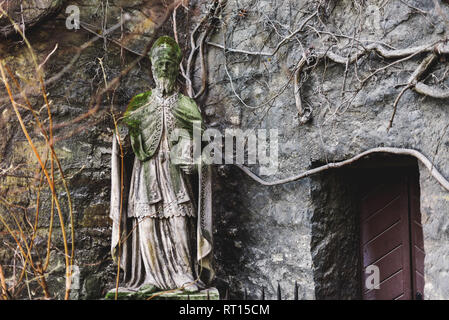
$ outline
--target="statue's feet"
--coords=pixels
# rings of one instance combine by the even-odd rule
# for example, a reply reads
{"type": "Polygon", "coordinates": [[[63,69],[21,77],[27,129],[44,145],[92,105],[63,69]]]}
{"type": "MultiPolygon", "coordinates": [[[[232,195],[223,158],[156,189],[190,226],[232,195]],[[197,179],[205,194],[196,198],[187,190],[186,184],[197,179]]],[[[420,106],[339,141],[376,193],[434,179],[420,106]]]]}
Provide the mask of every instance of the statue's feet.
{"type": "Polygon", "coordinates": [[[199,289],[197,285],[195,284],[185,284],[183,290],[185,291],[183,292],[188,292],[190,293],[199,291],[199,289]]]}

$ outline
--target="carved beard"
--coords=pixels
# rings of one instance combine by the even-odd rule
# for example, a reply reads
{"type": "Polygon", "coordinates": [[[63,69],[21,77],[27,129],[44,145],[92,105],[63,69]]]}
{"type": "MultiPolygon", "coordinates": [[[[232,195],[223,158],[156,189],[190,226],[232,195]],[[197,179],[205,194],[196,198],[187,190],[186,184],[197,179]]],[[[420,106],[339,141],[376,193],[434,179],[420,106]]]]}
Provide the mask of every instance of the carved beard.
{"type": "Polygon", "coordinates": [[[157,84],[158,88],[162,94],[162,95],[166,95],[172,92],[174,87],[174,81],[171,79],[164,77],[162,77],[157,79],[157,84]]]}

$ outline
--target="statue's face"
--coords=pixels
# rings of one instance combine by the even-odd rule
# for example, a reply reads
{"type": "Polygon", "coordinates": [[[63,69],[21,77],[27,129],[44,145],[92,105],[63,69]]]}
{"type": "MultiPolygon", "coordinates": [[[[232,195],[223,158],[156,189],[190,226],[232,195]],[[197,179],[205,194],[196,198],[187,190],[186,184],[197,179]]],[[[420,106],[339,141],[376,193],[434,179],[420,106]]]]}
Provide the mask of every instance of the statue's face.
{"type": "Polygon", "coordinates": [[[152,65],[152,69],[153,77],[155,81],[157,86],[163,94],[167,94],[173,91],[178,72],[178,65],[174,61],[166,59],[161,58],[155,59],[152,65]]]}

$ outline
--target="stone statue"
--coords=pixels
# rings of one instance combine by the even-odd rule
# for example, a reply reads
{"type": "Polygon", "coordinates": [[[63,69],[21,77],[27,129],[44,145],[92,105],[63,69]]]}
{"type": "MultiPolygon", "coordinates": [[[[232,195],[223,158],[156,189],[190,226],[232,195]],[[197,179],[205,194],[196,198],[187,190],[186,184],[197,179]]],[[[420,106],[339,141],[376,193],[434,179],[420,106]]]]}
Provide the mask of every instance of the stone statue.
{"type": "Polygon", "coordinates": [[[111,182],[111,209],[110,216],[113,222],[111,254],[124,272],[124,288],[131,290],[140,290],[143,286],[151,291],[158,291],[178,288],[188,292],[194,292],[204,288],[206,283],[211,280],[214,274],[211,264],[212,250],[212,224],[210,167],[193,160],[192,135],[196,124],[202,131],[202,119],[201,114],[194,100],[178,92],[175,87],[177,77],[182,56],[179,46],[171,37],[163,36],[156,40],[149,54],[152,66],[152,72],[156,85],[155,89],[135,96],[130,102],[124,115],[119,121],[118,130],[113,139],[111,182]],[[134,159],[131,174],[126,171],[121,160],[121,151],[133,153],[134,159]],[[175,130],[180,134],[174,135],[175,130]],[[177,158],[173,159],[175,153],[177,158]]]}

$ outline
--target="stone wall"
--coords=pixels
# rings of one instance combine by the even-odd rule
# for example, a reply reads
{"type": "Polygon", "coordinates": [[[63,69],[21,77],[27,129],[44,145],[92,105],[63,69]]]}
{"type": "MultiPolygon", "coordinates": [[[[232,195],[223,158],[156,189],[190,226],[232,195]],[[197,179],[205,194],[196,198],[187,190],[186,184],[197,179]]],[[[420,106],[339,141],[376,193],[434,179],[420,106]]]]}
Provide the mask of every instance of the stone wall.
{"type": "Polygon", "coordinates": [[[317,299],[361,299],[361,285],[359,223],[356,197],[357,193],[357,182],[350,170],[340,169],[314,176],[310,194],[313,200],[314,208],[314,213],[311,219],[312,229],[311,253],[313,261],[313,270],[315,286],[315,294],[317,299]]]}
{"type": "MultiPolygon", "coordinates": [[[[226,54],[227,69],[216,61],[224,61],[223,49],[211,46],[208,61],[211,71],[209,75],[211,112],[224,122],[224,126],[238,126],[242,128],[279,128],[279,169],[276,175],[261,178],[272,180],[288,177],[314,167],[316,163],[325,163],[347,159],[370,148],[384,146],[417,149],[430,159],[445,177],[449,176],[447,126],[449,114],[446,105],[447,100],[427,97],[410,90],[406,91],[398,104],[392,128],[387,131],[395,100],[409,77],[426,55],[419,55],[378,73],[361,87],[359,81],[375,70],[395,61],[390,59],[385,60],[373,53],[355,63],[357,68],[334,63],[328,60],[322,61],[302,74],[302,79],[306,78],[301,89],[303,104],[313,107],[313,120],[305,125],[299,123],[291,79],[294,68],[302,56],[302,50],[317,50],[324,48],[348,55],[348,51],[340,50],[350,45],[354,26],[358,26],[358,39],[381,41],[395,48],[413,47],[439,39],[446,33],[446,26],[432,2],[408,1],[408,6],[400,1],[366,1],[362,4],[350,1],[335,1],[333,9],[313,28],[327,31],[318,35],[312,27],[299,34],[295,40],[281,47],[275,56],[241,54],[237,50],[272,52],[280,41],[302,23],[313,11],[313,2],[283,1],[239,1],[240,8],[247,8],[248,16],[241,17],[233,2],[229,3],[223,16],[227,27],[216,34],[211,41],[222,45],[225,37],[228,50],[226,54]],[[349,91],[342,95],[343,82],[349,91]],[[337,36],[343,33],[347,38],[337,36]]],[[[248,261],[255,261],[264,267],[272,265],[272,248],[278,246],[297,259],[296,264],[314,266],[301,274],[289,266],[283,276],[293,281],[299,279],[300,287],[312,289],[304,297],[327,298],[354,298],[357,287],[347,282],[347,293],[332,287],[338,274],[350,279],[350,274],[344,275],[328,266],[319,265],[330,259],[338,259],[337,253],[327,257],[327,253],[336,245],[327,238],[335,235],[339,240],[347,227],[341,222],[334,226],[336,233],[312,233],[326,226],[324,222],[316,223],[316,217],[345,213],[344,199],[348,192],[336,195],[330,193],[328,181],[333,178],[331,174],[328,178],[313,178],[274,187],[256,185],[248,191],[254,182],[249,178],[235,179],[246,197],[227,212],[239,212],[243,206],[247,213],[256,216],[266,212],[257,222],[248,238],[266,235],[266,219],[271,216],[281,220],[288,220],[293,214],[302,224],[295,237],[291,236],[293,224],[284,227],[283,236],[268,243],[258,252],[240,249],[248,261]],[[303,239],[301,249],[299,254],[297,238],[303,239]],[[309,281],[313,276],[314,283],[311,288],[309,281]],[[326,277],[330,282],[324,287],[326,277]]],[[[425,273],[426,281],[425,298],[448,299],[449,293],[445,285],[449,264],[447,237],[449,231],[447,221],[448,205],[445,199],[447,192],[430,176],[425,168],[421,168],[421,201],[426,252],[425,273]]],[[[234,272],[221,272],[223,279],[233,278],[241,286],[251,287],[263,285],[254,276],[244,275],[236,268],[234,272]]],[[[269,286],[273,295],[280,276],[278,268],[272,267],[262,274],[270,275],[269,286]]],[[[447,67],[444,57],[429,70],[436,74],[447,67]]],[[[226,219],[227,223],[221,227],[220,233],[233,228],[232,219],[226,219]]],[[[247,240],[240,244],[242,248],[252,248],[254,241],[247,240]]],[[[229,178],[218,179],[218,185],[229,184],[229,178]]],[[[448,7],[441,3],[441,11],[447,15],[448,7]]],[[[264,241],[260,238],[258,246],[263,246],[264,241]]],[[[254,173],[258,172],[257,166],[252,166],[254,173]]]]}
{"type": "MultiPolygon", "coordinates": [[[[317,10],[319,15],[311,18],[304,29],[286,42],[274,56],[244,54],[230,50],[224,55],[224,50],[210,43],[206,48],[208,91],[197,100],[209,124],[217,128],[254,128],[279,129],[279,167],[275,175],[261,177],[271,180],[290,176],[327,162],[344,160],[370,148],[384,146],[417,149],[429,158],[445,177],[449,177],[447,125],[449,118],[446,99],[435,99],[407,90],[399,101],[392,128],[387,131],[395,100],[411,74],[427,55],[419,54],[378,72],[362,85],[360,79],[398,59],[385,59],[374,53],[363,56],[353,64],[337,64],[328,59],[312,60],[301,75],[301,96],[303,105],[313,108],[312,120],[306,124],[299,123],[293,87],[294,69],[306,50],[313,52],[330,50],[346,57],[359,41],[366,44],[378,41],[398,49],[430,43],[446,37],[447,26],[432,1],[348,1],[330,1],[319,7],[319,1],[277,0],[229,0],[209,41],[236,50],[272,52],[280,42],[317,10]]],[[[307,178],[291,183],[270,187],[257,184],[233,165],[215,166],[215,195],[214,205],[217,277],[216,284],[220,290],[230,286],[232,297],[242,297],[245,287],[250,298],[258,298],[263,286],[269,299],[274,297],[279,282],[286,298],[292,298],[294,282],[298,282],[300,299],[354,298],[358,289],[348,273],[343,278],[349,281],[344,291],[332,286],[341,273],[325,264],[339,256],[327,254],[333,251],[332,235],[343,241],[342,232],[352,233],[352,226],[344,224],[345,214],[353,214],[352,209],[344,206],[349,189],[335,195],[330,188],[333,183],[344,186],[344,177],[335,173],[307,178]],[[329,226],[328,217],[339,216],[336,225],[329,226]]],[[[111,224],[108,218],[112,121],[109,109],[123,110],[131,97],[152,87],[149,60],[143,59],[122,78],[115,90],[103,95],[98,112],[86,121],[71,124],[55,131],[58,136],[74,133],[55,144],[66,174],[73,202],[75,222],[75,263],[79,268],[79,277],[75,279],[72,296],[76,298],[100,298],[113,285],[116,270],[109,253],[111,224]]],[[[69,64],[82,44],[95,36],[85,29],[66,30],[64,7],[74,3],[80,7],[81,19],[91,31],[100,32],[107,16],[107,26],[113,26],[124,12],[138,19],[127,24],[124,32],[130,35],[126,50],[101,38],[83,51],[68,72],[47,86],[55,123],[73,120],[92,107],[92,99],[104,85],[102,65],[108,82],[115,78],[139,56],[130,51],[143,52],[155,35],[172,34],[171,17],[161,25],[145,23],[151,1],[134,1],[127,7],[120,1],[65,1],[59,14],[25,31],[41,62],[58,44],[58,48],[43,66],[48,80],[69,64]]],[[[426,298],[448,299],[449,239],[448,194],[424,168],[420,168],[422,221],[424,226],[425,248],[426,298]]],[[[7,99],[2,92],[0,126],[0,156],[2,169],[25,163],[15,175],[35,177],[37,165],[7,99]]],[[[33,70],[30,57],[19,37],[9,37],[0,41],[0,57],[23,79],[32,78],[33,70]]],[[[33,210],[35,188],[30,191],[32,178],[2,175],[0,179],[2,197],[33,210]]],[[[51,259],[50,290],[60,299],[64,285],[64,262],[59,229],[55,228],[51,259]]],[[[205,1],[192,1],[193,9],[188,15],[179,10],[178,20],[179,39],[186,53],[189,33],[205,10],[205,1]]],[[[448,85],[445,56],[441,54],[424,79],[425,83],[443,88],[448,85]]],[[[46,190],[42,196],[42,217],[38,232],[39,247],[45,247],[51,203],[46,190]]],[[[0,248],[0,260],[10,275],[14,252],[3,244],[0,248]]],[[[29,94],[33,108],[41,109],[43,101],[37,89],[29,94]]],[[[13,243],[0,226],[2,241],[13,243]]],[[[0,209],[5,216],[12,210],[3,203],[0,209]]],[[[449,16],[449,7],[442,2],[441,12],[449,16]]],[[[200,88],[200,79],[197,71],[193,87],[200,88]]],[[[354,245],[349,241],[343,244],[348,251],[354,245]]],[[[42,143],[42,138],[32,130],[34,138],[42,143]]],[[[31,115],[23,111],[26,120],[31,121],[31,115]]],[[[68,213],[65,205],[64,214],[67,222],[68,213]]],[[[118,29],[113,38],[120,39],[118,29]]],[[[250,166],[256,174],[258,166],[250,166]]],[[[45,119],[45,108],[40,116],[45,119]]]]}
{"type": "Polygon", "coordinates": [[[424,293],[426,299],[448,299],[448,285],[449,281],[448,264],[449,259],[447,254],[449,246],[449,236],[448,229],[449,225],[448,216],[448,198],[447,191],[441,188],[429,175],[427,170],[420,167],[421,208],[421,218],[423,226],[425,253],[426,251],[425,262],[425,282],[424,293]]]}

